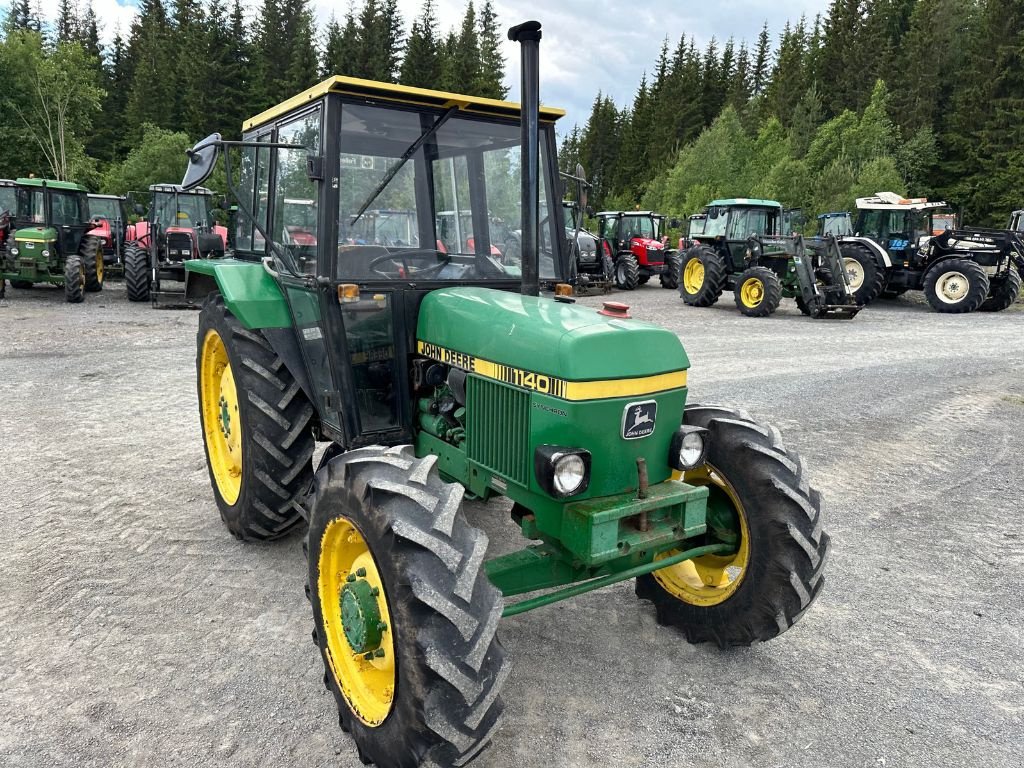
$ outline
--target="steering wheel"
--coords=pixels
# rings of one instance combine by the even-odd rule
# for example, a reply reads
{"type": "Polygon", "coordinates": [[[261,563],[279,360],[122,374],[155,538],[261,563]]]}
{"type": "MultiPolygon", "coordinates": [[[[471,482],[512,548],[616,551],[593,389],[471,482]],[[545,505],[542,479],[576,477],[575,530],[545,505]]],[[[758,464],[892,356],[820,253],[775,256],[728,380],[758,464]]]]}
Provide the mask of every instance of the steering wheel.
{"type": "Polygon", "coordinates": [[[402,251],[395,253],[387,253],[371,260],[366,268],[385,279],[400,279],[404,276],[397,273],[390,273],[376,267],[377,265],[389,261],[400,261],[405,274],[404,279],[416,278],[420,279],[433,277],[440,273],[450,262],[450,256],[433,249],[420,249],[408,251],[402,251]],[[436,259],[439,255],[443,257],[441,261],[419,270],[414,275],[410,267],[408,259],[417,260],[436,259]]]}

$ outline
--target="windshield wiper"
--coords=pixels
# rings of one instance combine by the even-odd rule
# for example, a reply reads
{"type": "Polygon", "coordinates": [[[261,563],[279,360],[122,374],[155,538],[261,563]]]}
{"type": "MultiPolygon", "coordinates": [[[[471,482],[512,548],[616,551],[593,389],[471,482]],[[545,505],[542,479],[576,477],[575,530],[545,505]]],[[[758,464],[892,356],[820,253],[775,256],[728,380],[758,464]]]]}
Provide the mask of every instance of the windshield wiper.
{"type": "Polygon", "coordinates": [[[434,136],[442,126],[458,109],[457,105],[451,107],[436,120],[434,124],[409,146],[399,159],[388,171],[377,186],[364,201],[357,212],[348,223],[350,227],[354,225],[383,190],[397,174],[408,160],[422,147],[424,143],[434,136]]]}

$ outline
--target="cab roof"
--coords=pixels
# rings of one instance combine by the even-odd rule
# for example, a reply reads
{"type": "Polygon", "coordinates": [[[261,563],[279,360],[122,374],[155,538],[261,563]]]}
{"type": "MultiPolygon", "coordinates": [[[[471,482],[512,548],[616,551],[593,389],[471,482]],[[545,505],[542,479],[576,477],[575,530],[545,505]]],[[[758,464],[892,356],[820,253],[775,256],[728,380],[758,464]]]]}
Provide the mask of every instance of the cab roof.
{"type": "Polygon", "coordinates": [[[862,198],[857,198],[856,203],[858,209],[886,210],[912,210],[916,211],[944,207],[948,207],[944,201],[934,201],[930,202],[925,198],[904,198],[896,193],[888,192],[879,192],[874,196],[862,198]]]}
{"type": "Polygon", "coordinates": [[[750,198],[730,198],[714,200],[707,207],[738,206],[767,207],[782,208],[781,203],[773,200],[750,198]]]}
{"type": "Polygon", "coordinates": [[[16,182],[10,179],[0,179],[0,186],[15,186],[16,182]]]}
{"type": "MultiPolygon", "coordinates": [[[[461,112],[492,117],[519,118],[521,107],[519,103],[421,88],[335,75],[288,99],[256,115],[243,123],[243,130],[248,131],[273,120],[330,93],[334,93],[392,103],[444,109],[457,106],[461,112]]],[[[540,106],[540,117],[542,121],[552,122],[564,116],[565,110],[550,107],[540,106]]]]}
{"type": "Polygon", "coordinates": [[[122,196],[113,195],[94,193],[89,193],[88,197],[91,199],[110,199],[122,201],[126,199],[122,196]]]}
{"type": "Polygon", "coordinates": [[[74,183],[54,180],[41,179],[32,177],[34,178],[18,178],[15,183],[20,186],[41,187],[45,186],[49,188],[64,190],[84,192],[89,192],[85,187],[74,183]]]}
{"type": "Polygon", "coordinates": [[[203,187],[195,187],[188,190],[184,190],[181,185],[173,184],[154,184],[149,187],[149,192],[158,192],[177,193],[183,195],[212,195],[213,193],[210,189],[203,187]]]}
{"type": "Polygon", "coordinates": [[[635,211],[604,211],[596,213],[598,217],[636,216],[651,216],[665,218],[665,215],[649,210],[645,210],[643,211],[637,210],[635,211]]]}

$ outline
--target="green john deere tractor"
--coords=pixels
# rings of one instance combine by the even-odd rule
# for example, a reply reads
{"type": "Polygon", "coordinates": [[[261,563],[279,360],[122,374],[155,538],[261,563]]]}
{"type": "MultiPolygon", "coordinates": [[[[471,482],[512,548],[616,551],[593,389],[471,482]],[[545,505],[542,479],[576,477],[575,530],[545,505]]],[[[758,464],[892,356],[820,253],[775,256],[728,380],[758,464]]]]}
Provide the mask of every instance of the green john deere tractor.
{"type": "Polygon", "coordinates": [[[82,303],[85,293],[103,290],[104,268],[101,238],[92,233],[97,223],[90,221],[87,189],[76,184],[32,178],[20,178],[15,181],[16,207],[0,259],[0,296],[3,296],[5,278],[15,288],[27,289],[40,282],[63,286],[68,303],[82,303]]]}
{"type": "Polygon", "coordinates": [[[773,428],[757,424],[743,411],[688,402],[686,353],[675,333],[630,318],[626,307],[610,301],[601,310],[576,304],[570,296],[540,297],[538,290],[567,274],[569,255],[561,212],[554,127],[562,111],[538,105],[539,22],[526,22],[508,33],[522,44],[524,105],[335,76],[245,122],[240,143],[209,136],[191,149],[185,189],[203,183],[220,154],[241,214],[234,258],[187,261],[186,292],[205,299],[196,338],[200,420],[214,498],[228,530],[240,540],[266,540],[286,535],[308,522],[306,553],[314,640],[325,667],[324,681],[364,763],[390,767],[466,764],[486,746],[504,708],[500,693],[511,667],[496,633],[501,619],[616,582],[635,579],[637,597],[653,602],[658,622],[677,628],[689,642],[743,647],[790,629],[819,593],[830,538],[822,530],[819,493],[809,487],[803,464],[773,428]],[[530,544],[507,554],[488,557],[488,537],[467,519],[463,500],[507,497],[512,519],[530,544]],[[345,236],[370,209],[415,210],[416,244],[351,243],[345,236]],[[315,246],[288,241],[290,198],[316,200],[315,246]],[[522,256],[515,264],[491,251],[491,216],[521,223],[522,256]],[[474,242],[437,247],[438,210],[469,214],[474,242]],[[237,151],[247,172],[236,187],[229,158],[237,151]],[[314,473],[315,439],[331,443],[314,473]]]}
{"type": "Polygon", "coordinates": [[[706,307],[715,303],[725,289],[733,290],[736,307],[746,316],[763,317],[774,314],[783,297],[794,298],[802,313],[815,318],[853,318],[858,310],[848,283],[835,237],[814,238],[807,241],[799,234],[788,234],[799,226],[800,211],[785,211],[779,202],[768,200],[736,198],[712,201],[700,215],[690,217],[686,251],[683,255],[679,291],[684,302],[691,306],[706,307]]]}

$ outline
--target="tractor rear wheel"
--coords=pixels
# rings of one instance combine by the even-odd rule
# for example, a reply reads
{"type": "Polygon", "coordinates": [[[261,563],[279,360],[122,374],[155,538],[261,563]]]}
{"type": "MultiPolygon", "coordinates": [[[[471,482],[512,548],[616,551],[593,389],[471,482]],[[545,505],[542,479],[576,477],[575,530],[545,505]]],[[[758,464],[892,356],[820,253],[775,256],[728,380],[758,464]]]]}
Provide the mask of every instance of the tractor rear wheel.
{"type": "Polygon", "coordinates": [[[85,276],[85,292],[94,293],[102,290],[104,279],[104,270],[103,255],[100,238],[85,236],[79,246],[79,252],[85,276]]]}
{"type": "Polygon", "coordinates": [[[774,313],[781,302],[782,294],[782,286],[776,274],[771,270],[765,267],[756,266],[747,269],[737,278],[734,293],[735,303],[740,312],[750,317],[765,317],[774,313]]]}
{"type": "Polygon", "coordinates": [[[698,307],[712,306],[720,297],[724,287],[726,274],[726,266],[722,258],[711,248],[701,245],[690,249],[682,258],[681,273],[679,288],[680,294],[686,304],[698,307]]]}
{"type": "Polygon", "coordinates": [[[80,303],[84,300],[85,272],[80,254],[72,253],[67,256],[64,266],[64,284],[65,298],[68,303],[80,303]]]}
{"type": "Polygon", "coordinates": [[[744,646],[776,637],[794,624],[821,592],[830,539],[822,529],[819,493],[808,486],[801,459],[783,446],[777,430],[754,423],[744,412],[717,406],[687,405],[683,423],[708,429],[709,442],[706,466],[684,474],[684,482],[709,488],[707,543],[732,543],[736,554],[704,556],[637,578],[636,595],[654,603],[658,623],[678,627],[690,643],[713,642],[721,647],[744,646]]]}
{"type": "Polygon", "coordinates": [[[363,763],[398,768],[413,768],[423,763],[464,766],[486,746],[504,708],[499,693],[511,669],[495,631],[503,610],[502,594],[487,580],[482,564],[488,541],[484,533],[470,526],[462,511],[463,487],[441,481],[434,456],[416,459],[410,446],[387,448],[376,446],[355,450],[330,460],[316,475],[307,541],[308,588],[315,624],[313,636],[325,666],[324,683],[337,702],[341,728],[351,734],[363,763]]]}
{"type": "Polygon", "coordinates": [[[967,259],[948,259],[935,264],[924,274],[923,288],[926,298],[934,310],[943,313],[968,313],[979,309],[989,294],[990,281],[983,268],[975,262],[967,259]]]}
{"type": "Polygon", "coordinates": [[[128,299],[133,302],[141,302],[148,301],[150,297],[150,279],[149,256],[147,251],[136,245],[132,245],[125,248],[124,263],[124,271],[126,288],[128,299]]]}
{"type": "Polygon", "coordinates": [[[639,265],[635,256],[629,253],[619,254],[619,256],[615,263],[615,281],[618,288],[624,290],[633,290],[640,284],[639,265]]]}
{"type": "Polygon", "coordinates": [[[859,243],[843,243],[840,248],[849,283],[855,300],[858,305],[867,305],[878,297],[884,289],[886,280],[885,272],[876,259],[873,253],[865,246],[859,243]]]}
{"type": "Polygon", "coordinates": [[[674,253],[666,256],[664,269],[660,276],[661,287],[668,289],[678,289],[681,267],[681,259],[678,254],[674,253]]]}
{"type": "Polygon", "coordinates": [[[301,501],[313,478],[312,456],[315,446],[312,428],[314,410],[300,387],[260,331],[247,329],[227,310],[221,297],[215,294],[208,298],[200,313],[197,340],[197,381],[201,425],[210,478],[218,508],[226,527],[236,538],[244,540],[271,540],[285,535],[302,522],[301,501]]]}
{"type": "Polygon", "coordinates": [[[1005,274],[990,278],[990,287],[988,297],[980,306],[978,310],[994,312],[1005,310],[1016,301],[1021,290],[1022,280],[1020,273],[1011,266],[1005,274]]]}

